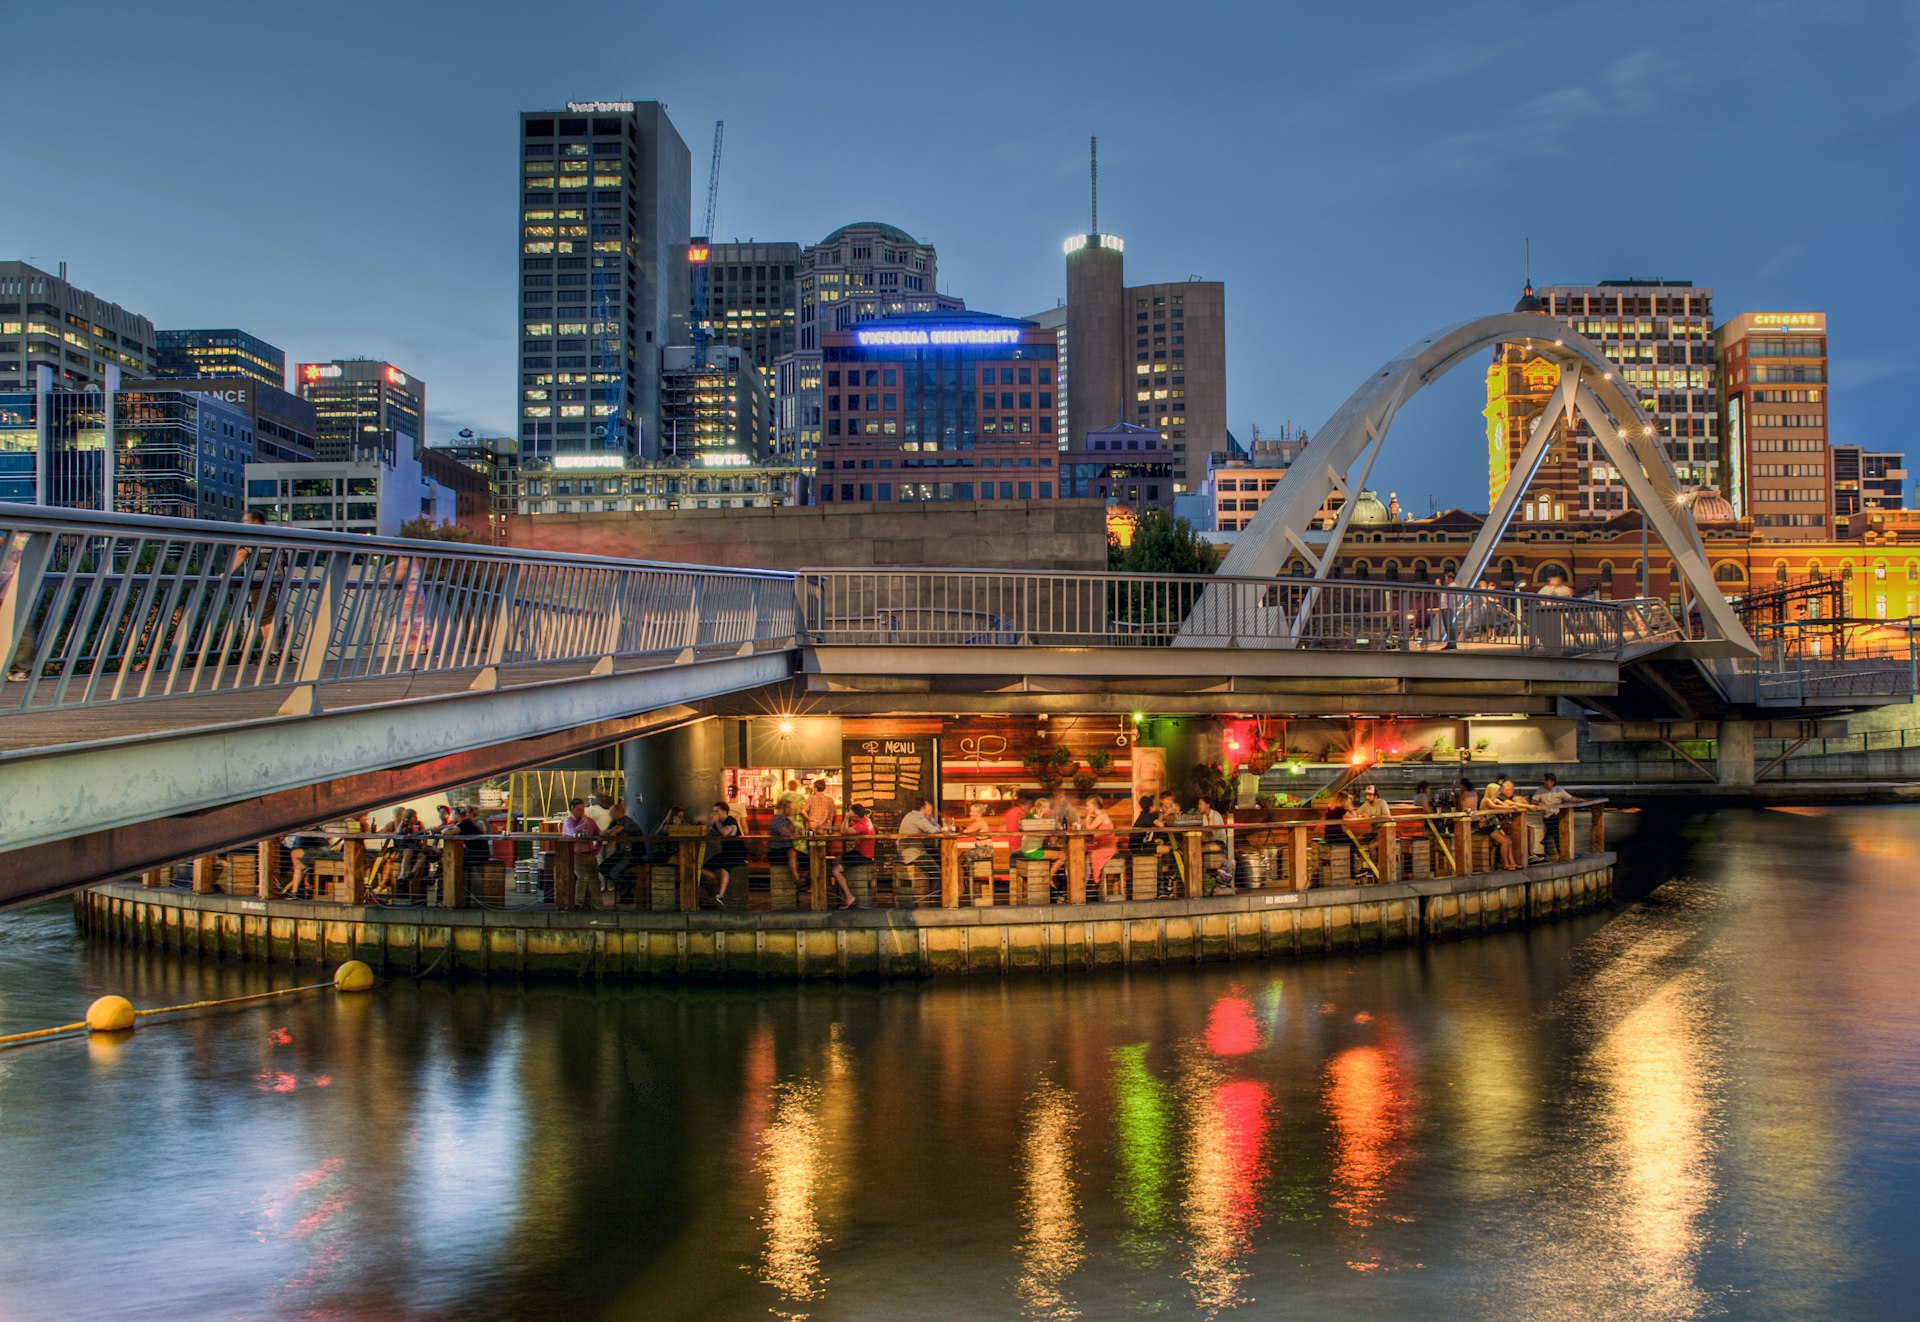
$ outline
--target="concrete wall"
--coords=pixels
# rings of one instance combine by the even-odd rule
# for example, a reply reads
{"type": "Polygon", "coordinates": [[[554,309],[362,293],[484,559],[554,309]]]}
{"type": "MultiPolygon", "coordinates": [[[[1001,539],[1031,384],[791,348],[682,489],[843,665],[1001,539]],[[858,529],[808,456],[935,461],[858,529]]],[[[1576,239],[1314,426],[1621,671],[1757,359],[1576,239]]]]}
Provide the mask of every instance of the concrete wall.
{"type": "Polygon", "coordinates": [[[508,521],[507,542],[511,546],[585,554],[771,569],[891,566],[928,566],[1080,571],[1105,569],[1106,537],[1104,502],[1093,500],[862,504],[810,507],[515,516],[508,521]]]}

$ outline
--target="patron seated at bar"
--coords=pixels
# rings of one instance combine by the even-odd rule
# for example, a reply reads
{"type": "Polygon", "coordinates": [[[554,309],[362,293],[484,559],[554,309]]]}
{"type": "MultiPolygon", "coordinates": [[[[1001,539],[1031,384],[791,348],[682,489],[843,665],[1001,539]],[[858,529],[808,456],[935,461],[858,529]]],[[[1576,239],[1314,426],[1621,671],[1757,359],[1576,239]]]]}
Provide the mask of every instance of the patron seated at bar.
{"type": "Polygon", "coordinates": [[[1384,818],[1391,815],[1391,810],[1387,803],[1381,798],[1376,785],[1369,783],[1363,787],[1361,799],[1352,812],[1352,816],[1362,818],[1384,818]]]}
{"type": "Polygon", "coordinates": [[[937,857],[921,839],[946,833],[931,799],[923,797],[900,821],[897,834],[901,837],[897,845],[899,862],[909,871],[914,892],[922,894],[928,893],[937,874],[937,857]]]}

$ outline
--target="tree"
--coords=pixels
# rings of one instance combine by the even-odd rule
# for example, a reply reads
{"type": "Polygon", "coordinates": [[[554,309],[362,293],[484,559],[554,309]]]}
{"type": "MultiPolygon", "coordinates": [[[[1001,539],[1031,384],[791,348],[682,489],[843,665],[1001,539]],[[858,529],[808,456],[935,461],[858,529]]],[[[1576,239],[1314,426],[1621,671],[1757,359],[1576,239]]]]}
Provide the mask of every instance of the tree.
{"type": "Polygon", "coordinates": [[[471,531],[453,523],[436,523],[428,516],[422,515],[408,521],[400,527],[398,534],[401,538],[421,540],[433,540],[462,543],[470,543],[478,540],[471,531]]]}
{"type": "Polygon", "coordinates": [[[1145,574],[1211,574],[1218,565],[1218,552],[1193,527],[1187,519],[1173,517],[1161,510],[1150,510],[1139,520],[1129,545],[1123,549],[1113,540],[1109,540],[1108,563],[1110,571],[1145,574]]]}

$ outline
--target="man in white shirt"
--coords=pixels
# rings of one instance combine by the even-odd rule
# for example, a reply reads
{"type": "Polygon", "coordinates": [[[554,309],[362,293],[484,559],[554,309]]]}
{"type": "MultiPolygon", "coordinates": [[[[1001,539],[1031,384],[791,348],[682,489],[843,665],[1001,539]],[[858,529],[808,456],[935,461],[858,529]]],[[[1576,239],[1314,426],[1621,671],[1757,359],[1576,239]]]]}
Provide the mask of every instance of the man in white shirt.
{"type": "Polygon", "coordinates": [[[1542,778],[1542,786],[1532,797],[1532,803],[1542,811],[1543,829],[1542,852],[1529,861],[1537,862],[1559,857],[1561,849],[1560,835],[1561,813],[1565,805],[1573,801],[1573,796],[1559,786],[1555,772],[1545,772],[1542,778]]]}
{"type": "Polygon", "coordinates": [[[933,856],[926,845],[919,842],[919,837],[940,835],[944,830],[934,810],[932,799],[922,798],[914,809],[903,816],[897,832],[902,837],[898,846],[900,862],[913,872],[915,891],[926,893],[935,870],[929,865],[933,856]]]}

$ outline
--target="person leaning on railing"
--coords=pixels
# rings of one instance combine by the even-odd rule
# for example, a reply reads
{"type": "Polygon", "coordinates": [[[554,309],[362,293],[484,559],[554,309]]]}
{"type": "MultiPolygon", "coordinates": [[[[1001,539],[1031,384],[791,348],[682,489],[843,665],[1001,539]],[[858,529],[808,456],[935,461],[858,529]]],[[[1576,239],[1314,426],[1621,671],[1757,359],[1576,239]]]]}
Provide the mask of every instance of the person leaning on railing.
{"type": "Polygon", "coordinates": [[[739,824],[724,802],[716,802],[711,807],[708,820],[707,858],[701,870],[701,881],[714,888],[705,898],[715,907],[726,908],[726,892],[731,882],[733,870],[745,866],[747,859],[745,841],[739,824]]]}
{"type": "Polygon", "coordinates": [[[1574,796],[1560,787],[1555,773],[1550,771],[1543,774],[1541,788],[1532,795],[1532,803],[1542,811],[1543,830],[1542,851],[1529,861],[1539,862],[1558,857],[1561,851],[1561,816],[1565,806],[1574,801],[1574,796]]]}
{"type": "Polygon", "coordinates": [[[553,851],[555,904],[562,911],[572,911],[583,903],[588,908],[594,907],[594,892],[598,885],[579,886],[582,871],[597,881],[597,868],[590,856],[597,854],[598,825],[585,813],[585,800],[576,798],[570,801],[569,813],[560,826],[561,840],[555,843],[553,851]]]}
{"type": "Polygon", "coordinates": [[[640,825],[625,809],[624,801],[615,800],[609,811],[609,821],[600,834],[609,847],[598,865],[602,884],[615,892],[617,903],[632,899],[636,884],[635,872],[641,861],[640,825]]]}

